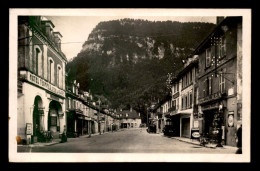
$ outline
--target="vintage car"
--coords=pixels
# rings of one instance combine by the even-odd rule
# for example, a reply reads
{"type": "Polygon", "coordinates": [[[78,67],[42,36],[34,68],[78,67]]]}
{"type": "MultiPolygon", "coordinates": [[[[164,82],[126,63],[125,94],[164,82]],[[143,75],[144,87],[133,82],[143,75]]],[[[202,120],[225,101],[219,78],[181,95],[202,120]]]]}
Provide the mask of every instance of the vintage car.
{"type": "Polygon", "coordinates": [[[154,124],[149,124],[147,130],[148,133],[156,133],[156,125],[154,124]]]}
{"type": "Polygon", "coordinates": [[[172,136],[176,135],[177,131],[178,130],[174,129],[175,128],[171,125],[165,125],[165,128],[164,126],[163,131],[164,135],[168,136],[172,136]]]}

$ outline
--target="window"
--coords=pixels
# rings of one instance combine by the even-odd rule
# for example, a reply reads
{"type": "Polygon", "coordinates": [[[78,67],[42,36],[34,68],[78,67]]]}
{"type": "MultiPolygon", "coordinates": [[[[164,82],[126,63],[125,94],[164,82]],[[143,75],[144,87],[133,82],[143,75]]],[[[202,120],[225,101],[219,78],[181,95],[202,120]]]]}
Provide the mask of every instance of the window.
{"type": "Polygon", "coordinates": [[[192,90],[190,93],[190,109],[192,106],[192,90]]]}
{"type": "Polygon", "coordinates": [[[52,78],[53,80],[52,76],[53,72],[54,72],[52,68],[53,68],[53,61],[51,60],[49,60],[49,80],[52,84],[52,78]]]}
{"type": "Polygon", "coordinates": [[[173,103],[173,110],[177,109],[176,108],[176,100],[174,100],[173,103]]]}
{"type": "Polygon", "coordinates": [[[177,93],[179,90],[179,83],[177,82],[176,86],[177,88],[177,93]]]}
{"type": "Polygon", "coordinates": [[[208,80],[204,80],[203,85],[204,83],[203,88],[203,97],[206,97],[206,86],[207,88],[206,81],[208,80]]]}
{"type": "Polygon", "coordinates": [[[62,72],[61,74],[62,71],[60,66],[58,64],[57,69],[57,86],[61,88],[62,86],[62,72]]]}
{"type": "Polygon", "coordinates": [[[189,74],[190,73],[186,74],[186,86],[190,85],[189,84],[189,74]]]}
{"type": "Polygon", "coordinates": [[[192,69],[190,72],[190,84],[193,80],[193,73],[192,75],[193,71],[192,69]]]}
{"type": "Polygon", "coordinates": [[[182,109],[184,109],[184,98],[182,96],[182,103],[181,106],[182,104],[182,109]]]}
{"type": "Polygon", "coordinates": [[[74,99],[73,103],[74,101],[73,107],[75,110],[76,106],[76,101],[74,99]]]}
{"type": "Polygon", "coordinates": [[[207,48],[209,49],[206,49],[206,67],[210,67],[211,61],[211,48],[207,48]]]}
{"type": "Polygon", "coordinates": [[[212,78],[210,77],[209,76],[208,81],[209,85],[208,86],[209,90],[207,91],[209,91],[209,95],[213,94],[212,93],[212,78]]]}
{"type": "Polygon", "coordinates": [[[223,36],[220,38],[219,49],[219,58],[222,58],[226,56],[226,40],[225,36],[223,36]]]}
{"type": "Polygon", "coordinates": [[[68,98],[68,107],[70,110],[71,106],[71,100],[72,99],[68,98]]]}
{"type": "Polygon", "coordinates": [[[39,75],[40,63],[40,59],[39,61],[40,55],[40,51],[37,47],[35,50],[35,56],[36,62],[35,71],[36,75],[39,75]]]}
{"type": "Polygon", "coordinates": [[[220,75],[219,82],[219,90],[222,94],[223,93],[225,92],[225,81],[224,74],[226,70],[224,69],[223,69],[220,75]]]}
{"type": "Polygon", "coordinates": [[[177,98],[176,101],[176,111],[179,107],[179,98],[177,98]]]}
{"type": "Polygon", "coordinates": [[[185,110],[188,106],[188,96],[186,94],[185,99],[185,110]]]}

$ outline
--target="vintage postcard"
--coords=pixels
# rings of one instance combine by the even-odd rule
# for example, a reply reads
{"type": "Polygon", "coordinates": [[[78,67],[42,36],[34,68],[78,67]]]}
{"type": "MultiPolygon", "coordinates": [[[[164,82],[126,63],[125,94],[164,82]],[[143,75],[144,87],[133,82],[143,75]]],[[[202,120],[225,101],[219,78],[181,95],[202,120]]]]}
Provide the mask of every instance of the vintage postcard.
{"type": "Polygon", "coordinates": [[[250,162],[251,124],[251,9],[126,9],[14,9],[9,9],[9,106],[9,162],[250,162]]]}

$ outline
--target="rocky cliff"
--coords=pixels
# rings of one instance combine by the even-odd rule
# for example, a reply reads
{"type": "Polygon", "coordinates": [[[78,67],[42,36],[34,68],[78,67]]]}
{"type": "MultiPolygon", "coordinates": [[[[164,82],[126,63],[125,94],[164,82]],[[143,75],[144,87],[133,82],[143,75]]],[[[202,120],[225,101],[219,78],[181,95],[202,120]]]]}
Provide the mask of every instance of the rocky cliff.
{"type": "Polygon", "coordinates": [[[81,51],[68,65],[67,71],[69,71],[69,79],[77,79],[80,83],[82,89],[86,90],[90,90],[94,93],[103,95],[112,102],[112,106],[116,108],[121,105],[128,107],[132,106],[136,109],[140,109],[143,104],[159,100],[167,93],[166,85],[167,73],[177,73],[182,67],[181,60],[188,56],[210,32],[216,25],[209,23],[183,23],[170,21],[160,22],[155,22],[144,20],[123,19],[105,22],[101,22],[95,27],[82,47],[81,51]]]}

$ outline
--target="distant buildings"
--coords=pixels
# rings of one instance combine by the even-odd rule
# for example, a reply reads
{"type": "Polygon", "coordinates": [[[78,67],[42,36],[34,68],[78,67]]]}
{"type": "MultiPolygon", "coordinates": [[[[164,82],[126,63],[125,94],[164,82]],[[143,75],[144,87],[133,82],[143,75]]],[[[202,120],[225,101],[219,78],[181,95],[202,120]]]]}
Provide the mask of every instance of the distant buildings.
{"type": "Polygon", "coordinates": [[[117,113],[119,116],[120,124],[121,128],[139,128],[141,124],[141,120],[140,113],[138,114],[135,110],[129,109],[131,110],[126,110],[118,111],[117,113]]]}

